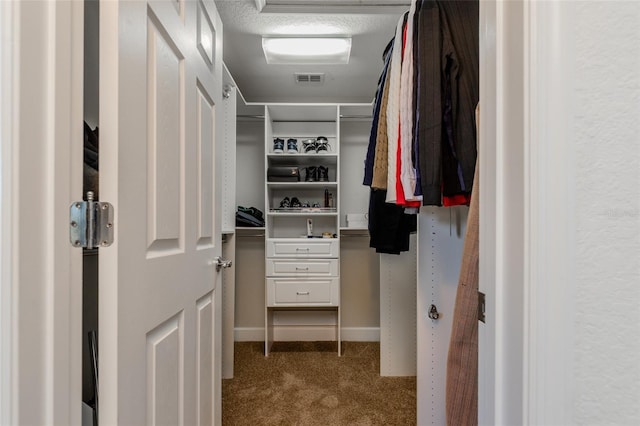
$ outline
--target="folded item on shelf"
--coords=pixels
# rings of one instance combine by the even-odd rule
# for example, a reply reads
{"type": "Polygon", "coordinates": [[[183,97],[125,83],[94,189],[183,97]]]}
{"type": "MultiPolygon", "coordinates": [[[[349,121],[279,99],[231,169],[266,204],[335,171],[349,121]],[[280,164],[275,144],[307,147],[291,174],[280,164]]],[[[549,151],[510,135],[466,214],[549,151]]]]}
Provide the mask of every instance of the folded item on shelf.
{"type": "Polygon", "coordinates": [[[274,167],[269,167],[267,171],[267,180],[271,182],[296,182],[300,181],[300,173],[298,167],[288,166],[278,166],[274,167]]]}

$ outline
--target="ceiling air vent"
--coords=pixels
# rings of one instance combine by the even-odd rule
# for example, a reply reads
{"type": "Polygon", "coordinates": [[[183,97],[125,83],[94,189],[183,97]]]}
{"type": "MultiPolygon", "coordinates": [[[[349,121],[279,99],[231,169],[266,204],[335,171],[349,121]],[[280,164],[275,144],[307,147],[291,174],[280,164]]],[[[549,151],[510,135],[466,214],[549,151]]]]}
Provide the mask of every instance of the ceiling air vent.
{"type": "Polygon", "coordinates": [[[304,85],[322,85],[324,81],[324,73],[294,73],[296,83],[304,85]]]}

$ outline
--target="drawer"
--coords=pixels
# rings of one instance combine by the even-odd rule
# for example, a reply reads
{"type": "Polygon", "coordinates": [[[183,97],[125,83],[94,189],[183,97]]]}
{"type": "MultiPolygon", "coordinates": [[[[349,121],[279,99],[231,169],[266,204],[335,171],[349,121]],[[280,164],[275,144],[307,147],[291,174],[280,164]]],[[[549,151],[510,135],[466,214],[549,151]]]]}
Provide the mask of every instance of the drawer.
{"type": "Polygon", "coordinates": [[[337,258],[339,253],[339,239],[316,239],[292,238],[290,239],[268,239],[266,245],[266,257],[288,257],[286,258],[296,257],[333,258],[337,258]]]}
{"type": "Polygon", "coordinates": [[[337,276],[339,267],[338,259],[291,259],[269,258],[266,264],[266,272],[267,276],[337,276]]]}
{"type": "Polygon", "coordinates": [[[288,278],[267,278],[267,304],[269,307],[286,306],[294,307],[299,306],[339,306],[339,278],[310,278],[306,279],[288,278]]]}

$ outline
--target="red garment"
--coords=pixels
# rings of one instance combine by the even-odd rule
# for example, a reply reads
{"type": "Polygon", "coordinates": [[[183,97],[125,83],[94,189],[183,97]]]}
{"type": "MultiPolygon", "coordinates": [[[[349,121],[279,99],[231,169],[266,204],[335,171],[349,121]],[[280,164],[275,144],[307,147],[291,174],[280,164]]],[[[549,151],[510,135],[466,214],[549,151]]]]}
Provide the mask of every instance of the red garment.
{"type": "MultiPolygon", "coordinates": [[[[405,205],[406,201],[402,185],[401,176],[401,119],[399,119],[398,124],[398,140],[397,147],[396,168],[395,172],[396,176],[396,205],[405,205]]],[[[403,28],[403,38],[402,51],[401,58],[404,58],[404,53],[406,42],[407,28],[406,21],[403,28]]]]}
{"type": "Polygon", "coordinates": [[[467,194],[458,194],[451,196],[443,196],[443,206],[448,207],[464,205],[469,205],[471,200],[471,193],[467,194]]]}
{"type": "MultiPolygon", "coordinates": [[[[411,207],[418,208],[422,205],[421,201],[407,201],[405,196],[404,191],[402,184],[401,173],[402,166],[401,165],[401,120],[399,120],[398,127],[398,141],[396,163],[396,204],[405,207],[411,207]]],[[[403,29],[403,38],[402,53],[401,58],[404,54],[404,49],[406,44],[407,32],[407,27],[406,22],[403,29]]]]}

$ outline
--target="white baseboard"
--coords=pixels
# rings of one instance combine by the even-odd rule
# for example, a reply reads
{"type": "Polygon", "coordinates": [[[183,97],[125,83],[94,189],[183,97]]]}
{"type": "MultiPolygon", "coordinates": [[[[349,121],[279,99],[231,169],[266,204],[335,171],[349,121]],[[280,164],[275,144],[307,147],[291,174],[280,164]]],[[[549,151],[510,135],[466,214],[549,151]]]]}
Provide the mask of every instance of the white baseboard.
{"type": "Polygon", "coordinates": [[[343,341],[366,342],[380,342],[380,327],[345,327],[347,328],[342,328],[341,335],[343,341]]]}
{"type": "MultiPolygon", "coordinates": [[[[335,339],[335,326],[274,326],[274,337],[276,341],[326,341],[335,339]]],[[[379,327],[344,327],[341,331],[341,336],[343,341],[375,342],[380,341],[380,331],[379,327]]],[[[235,341],[240,342],[264,341],[264,328],[252,327],[237,327],[234,331],[235,341]]]]}

